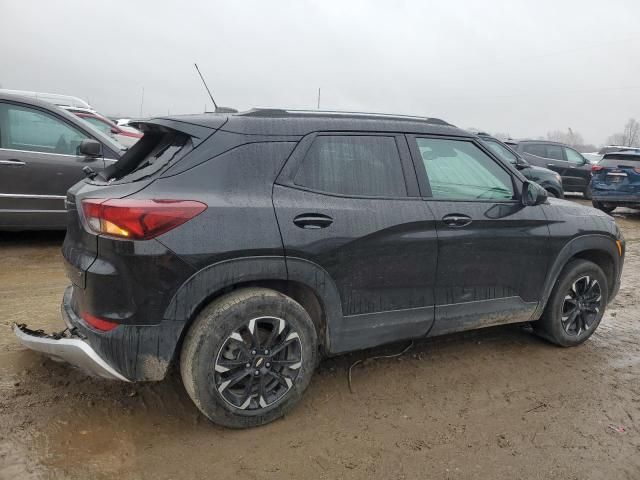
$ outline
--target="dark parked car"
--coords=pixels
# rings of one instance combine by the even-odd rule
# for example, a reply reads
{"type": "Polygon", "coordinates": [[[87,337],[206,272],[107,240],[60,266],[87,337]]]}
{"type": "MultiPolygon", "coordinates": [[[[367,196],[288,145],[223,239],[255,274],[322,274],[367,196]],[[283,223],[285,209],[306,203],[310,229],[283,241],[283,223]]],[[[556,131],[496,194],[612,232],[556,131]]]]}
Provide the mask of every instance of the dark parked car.
{"type": "Polygon", "coordinates": [[[67,190],[84,177],[83,168],[88,167],[97,171],[115,162],[120,157],[120,146],[104,134],[95,130],[74,115],[50,103],[33,98],[1,93],[0,98],[0,230],[64,229],[66,225],[65,199],[67,190]]]}
{"type": "Polygon", "coordinates": [[[630,151],[622,151],[614,153],[605,154],[600,163],[592,167],[592,180],[591,185],[593,193],[592,203],[595,207],[608,213],[620,206],[635,208],[640,208],[640,152],[630,151]]]}
{"type": "Polygon", "coordinates": [[[546,168],[534,166],[530,164],[516,152],[507,145],[499,140],[485,133],[477,133],[483,143],[499,157],[514,166],[526,178],[542,186],[550,196],[558,198],[564,198],[564,194],[561,177],[558,173],[546,168]]]}
{"type": "Polygon", "coordinates": [[[69,331],[51,337],[16,325],[13,330],[25,346],[67,360],[103,377],[131,381],[162,380],[171,364],[178,363],[187,392],[201,411],[214,422],[237,428],[265,424],[283,415],[300,400],[320,357],[407,339],[420,338],[500,324],[530,321],[539,334],[563,347],[581,344],[596,330],[607,305],[618,291],[624,255],[624,240],[612,218],[595,209],[547,196],[546,191],[493,154],[476,136],[436,120],[374,115],[255,110],[241,114],[209,114],[150,120],[138,124],[145,135],[121,160],[98,176],[78,183],[67,192],[68,228],[62,251],[72,285],[65,292],[61,310],[69,331]]]}
{"type": "Polygon", "coordinates": [[[591,163],[576,150],[566,145],[556,142],[536,140],[524,140],[515,142],[507,142],[530,163],[534,165],[548,168],[560,174],[562,178],[564,192],[581,192],[587,200],[591,198],[590,182],[591,174],[591,163]]]}

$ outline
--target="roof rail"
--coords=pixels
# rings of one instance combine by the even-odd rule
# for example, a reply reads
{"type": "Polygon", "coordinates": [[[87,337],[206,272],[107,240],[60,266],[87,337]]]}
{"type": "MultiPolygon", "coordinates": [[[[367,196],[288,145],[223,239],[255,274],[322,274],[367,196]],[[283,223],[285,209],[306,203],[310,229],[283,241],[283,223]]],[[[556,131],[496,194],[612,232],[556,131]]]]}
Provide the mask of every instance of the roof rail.
{"type": "Polygon", "coordinates": [[[345,111],[317,110],[277,109],[279,108],[255,108],[238,114],[242,116],[261,117],[305,116],[334,116],[373,118],[383,118],[421,121],[435,125],[450,126],[454,126],[449,123],[441,119],[429,117],[380,113],[345,111]]]}

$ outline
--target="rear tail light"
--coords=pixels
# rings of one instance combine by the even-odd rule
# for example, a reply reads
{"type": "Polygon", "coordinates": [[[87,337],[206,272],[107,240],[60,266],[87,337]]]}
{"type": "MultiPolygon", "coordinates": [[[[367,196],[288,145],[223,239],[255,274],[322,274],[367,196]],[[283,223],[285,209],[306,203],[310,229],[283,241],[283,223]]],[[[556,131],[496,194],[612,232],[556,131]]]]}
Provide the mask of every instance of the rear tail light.
{"type": "Polygon", "coordinates": [[[98,330],[105,332],[112,330],[119,325],[119,324],[110,320],[103,319],[92,315],[85,311],[81,313],[81,317],[85,320],[87,324],[98,330]]]}
{"type": "Polygon", "coordinates": [[[591,173],[600,171],[604,169],[604,167],[600,165],[592,165],[591,169],[591,173]]]}
{"type": "Polygon", "coordinates": [[[82,203],[82,209],[85,222],[89,229],[97,233],[118,238],[125,238],[135,240],[147,240],[167,232],[193,218],[204,211],[208,207],[204,203],[188,200],[163,200],[155,199],[151,200],[133,199],[84,199],[82,203]]]}

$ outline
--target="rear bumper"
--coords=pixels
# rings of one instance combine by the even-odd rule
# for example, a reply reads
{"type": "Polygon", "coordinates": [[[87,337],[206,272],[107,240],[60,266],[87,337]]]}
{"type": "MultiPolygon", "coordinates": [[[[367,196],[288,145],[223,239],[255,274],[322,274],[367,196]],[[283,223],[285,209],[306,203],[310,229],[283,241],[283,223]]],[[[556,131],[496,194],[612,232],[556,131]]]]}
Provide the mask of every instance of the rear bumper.
{"type": "Polygon", "coordinates": [[[33,331],[22,325],[14,324],[13,329],[14,333],[22,345],[30,349],[44,354],[56,360],[63,361],[77,367],[91,375],[113,380],[130,381],[111,365],[83,338],[78,334],[77,329],[78,320],[71,307],[72,288],[68,287],[65,292],[61,308],[61,314],[67,328],[63,333],[48,335],[41,331],[33,331]]]}
{"type": "Polygon", "coordinates": [[[598,201],[612,203],[621,203],[636,204],[640,204],[640,194],[628,195],[630,194],[619,193],[615,191],[606,191],[594,189],[592,191],[592,199],[598,201]]]}
{"type": "Polygon", "coordinates": [[[58,361],[64,361],[79,368],[87,373],[91,375],[113,380],[128,381],[128,379],[124,377],[103,360],[85,341],[77,337],[70,336],[57,338],[46,334],[29,330],[23,325],[14,324],[13,329],[14,333],[20,342],[26,347],[30,349],[44,354],[58,361]]]}

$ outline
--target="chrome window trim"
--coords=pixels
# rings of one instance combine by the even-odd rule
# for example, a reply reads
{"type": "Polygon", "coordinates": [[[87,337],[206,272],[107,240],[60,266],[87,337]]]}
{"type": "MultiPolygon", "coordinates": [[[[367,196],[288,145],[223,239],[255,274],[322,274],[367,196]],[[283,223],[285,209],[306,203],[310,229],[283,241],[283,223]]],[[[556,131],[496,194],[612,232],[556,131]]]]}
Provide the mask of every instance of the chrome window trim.
{"type": "Polygon", "coordinates": [[[77,155],[62,154],[56,153],[45,152],[26,150],[21,150],[4,148],[0,148],[0,151],[19,152],[33,153],[37,154],[48,155],[54,155],[66,157],[78,158],[82,158],[81,156],[77,155]]]}
{"type": "Polygon", "coordinates": [[[64,200],[67,197],[64,195],[48,195],[26,194],[6,194],[0,193],[0,198],[17,198],[40,199],[50,199],[55,200],[60,199],[64,200]]]}

